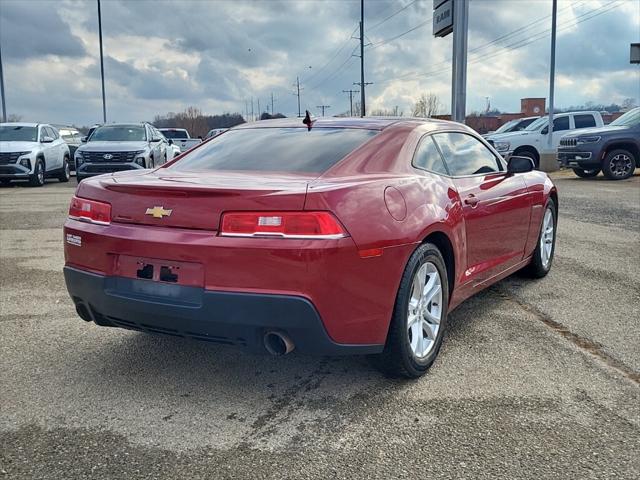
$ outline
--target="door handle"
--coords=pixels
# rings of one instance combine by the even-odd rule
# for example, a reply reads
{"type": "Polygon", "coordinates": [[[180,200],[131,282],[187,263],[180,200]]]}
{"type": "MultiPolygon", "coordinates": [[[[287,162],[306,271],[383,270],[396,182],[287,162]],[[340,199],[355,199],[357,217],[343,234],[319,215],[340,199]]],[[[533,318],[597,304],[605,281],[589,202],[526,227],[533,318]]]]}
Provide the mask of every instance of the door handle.
{"type": "Polygon", "coordinates": [[[467,196],[464,201],[465,204],[471,206],[472,208],[476,207],[479,202],[479,200],[475,195],[471,194],[467,196]]]}

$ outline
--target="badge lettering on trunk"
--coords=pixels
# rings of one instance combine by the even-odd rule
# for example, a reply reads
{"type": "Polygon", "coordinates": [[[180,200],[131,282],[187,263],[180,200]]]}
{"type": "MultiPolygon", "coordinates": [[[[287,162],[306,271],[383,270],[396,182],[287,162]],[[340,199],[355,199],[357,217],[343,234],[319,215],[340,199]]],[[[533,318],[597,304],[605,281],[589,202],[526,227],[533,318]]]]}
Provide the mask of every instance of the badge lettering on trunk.
{"type": "Polygon", "coordinates": [[[152,208],[147,208],[146,213],[144,214],[153,216],[155,218],[162,218],[165,216],[170,216],[172,212],[172,210],[171,209],[165,210],[163,206],[155,206],[152,208]]]}

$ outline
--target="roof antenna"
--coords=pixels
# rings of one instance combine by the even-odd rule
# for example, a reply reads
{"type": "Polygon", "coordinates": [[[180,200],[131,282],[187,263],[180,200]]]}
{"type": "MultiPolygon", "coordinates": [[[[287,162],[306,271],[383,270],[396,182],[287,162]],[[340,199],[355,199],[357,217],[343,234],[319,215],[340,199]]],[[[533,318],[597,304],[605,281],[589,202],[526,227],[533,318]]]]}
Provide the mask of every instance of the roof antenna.
{"type": "Polygon", "coordinates": [[[303,124],[307,125],[308,131],[310,131],[313,125],[314,120],[312,120],[310,112],[307,110],[306,109],[306,114],[304,119],[303,120],[303,124]]]}

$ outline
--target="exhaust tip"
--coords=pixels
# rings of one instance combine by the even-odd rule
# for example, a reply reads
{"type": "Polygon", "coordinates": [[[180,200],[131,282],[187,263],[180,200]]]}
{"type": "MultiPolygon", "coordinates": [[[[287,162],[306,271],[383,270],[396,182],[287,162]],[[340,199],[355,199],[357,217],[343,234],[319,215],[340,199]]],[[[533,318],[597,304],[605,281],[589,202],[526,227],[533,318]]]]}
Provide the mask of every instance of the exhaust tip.
{"type": "Polygon", "coordinates": [[[271,331],[264,334],[264,345],[266,349],[271,355],[278,356],[286,355],[287,354],[294,350],[295,346],[292,340],[286,335],[279,332],[271,331]]]}
{"type": "Polygon", "coordinates": [[[80,303],[76,304],[76,311],[80,318],[88,322],[92,322],[94,320],[93,319],[87,307],[83,303],[80,303]]]}

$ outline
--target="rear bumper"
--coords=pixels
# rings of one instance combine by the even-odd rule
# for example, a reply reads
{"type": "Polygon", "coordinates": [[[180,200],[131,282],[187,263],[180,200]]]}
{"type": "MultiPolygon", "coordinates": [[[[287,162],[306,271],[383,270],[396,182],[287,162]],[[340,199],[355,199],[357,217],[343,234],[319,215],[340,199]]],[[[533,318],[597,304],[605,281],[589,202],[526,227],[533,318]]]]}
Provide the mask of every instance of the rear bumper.
{"type": "Polygon", "coordinates": [[[292,340],[297,351],[308,354],[321,355],[362,354],[380,353],[384,345],[358,345],[339,344],[331,340],[314,305],[306,298],[290,295],[246,293],[242,292],[212,291],[203,288],[169,284],[152,281],[100,275],[67,266],[64,270],[66,285],[80,316],[99,325],[116,327],[188,338],[215,343],[244,347],[255,353],[264,353],[263,336],[271,330],[286,333],[292,340]]]}

